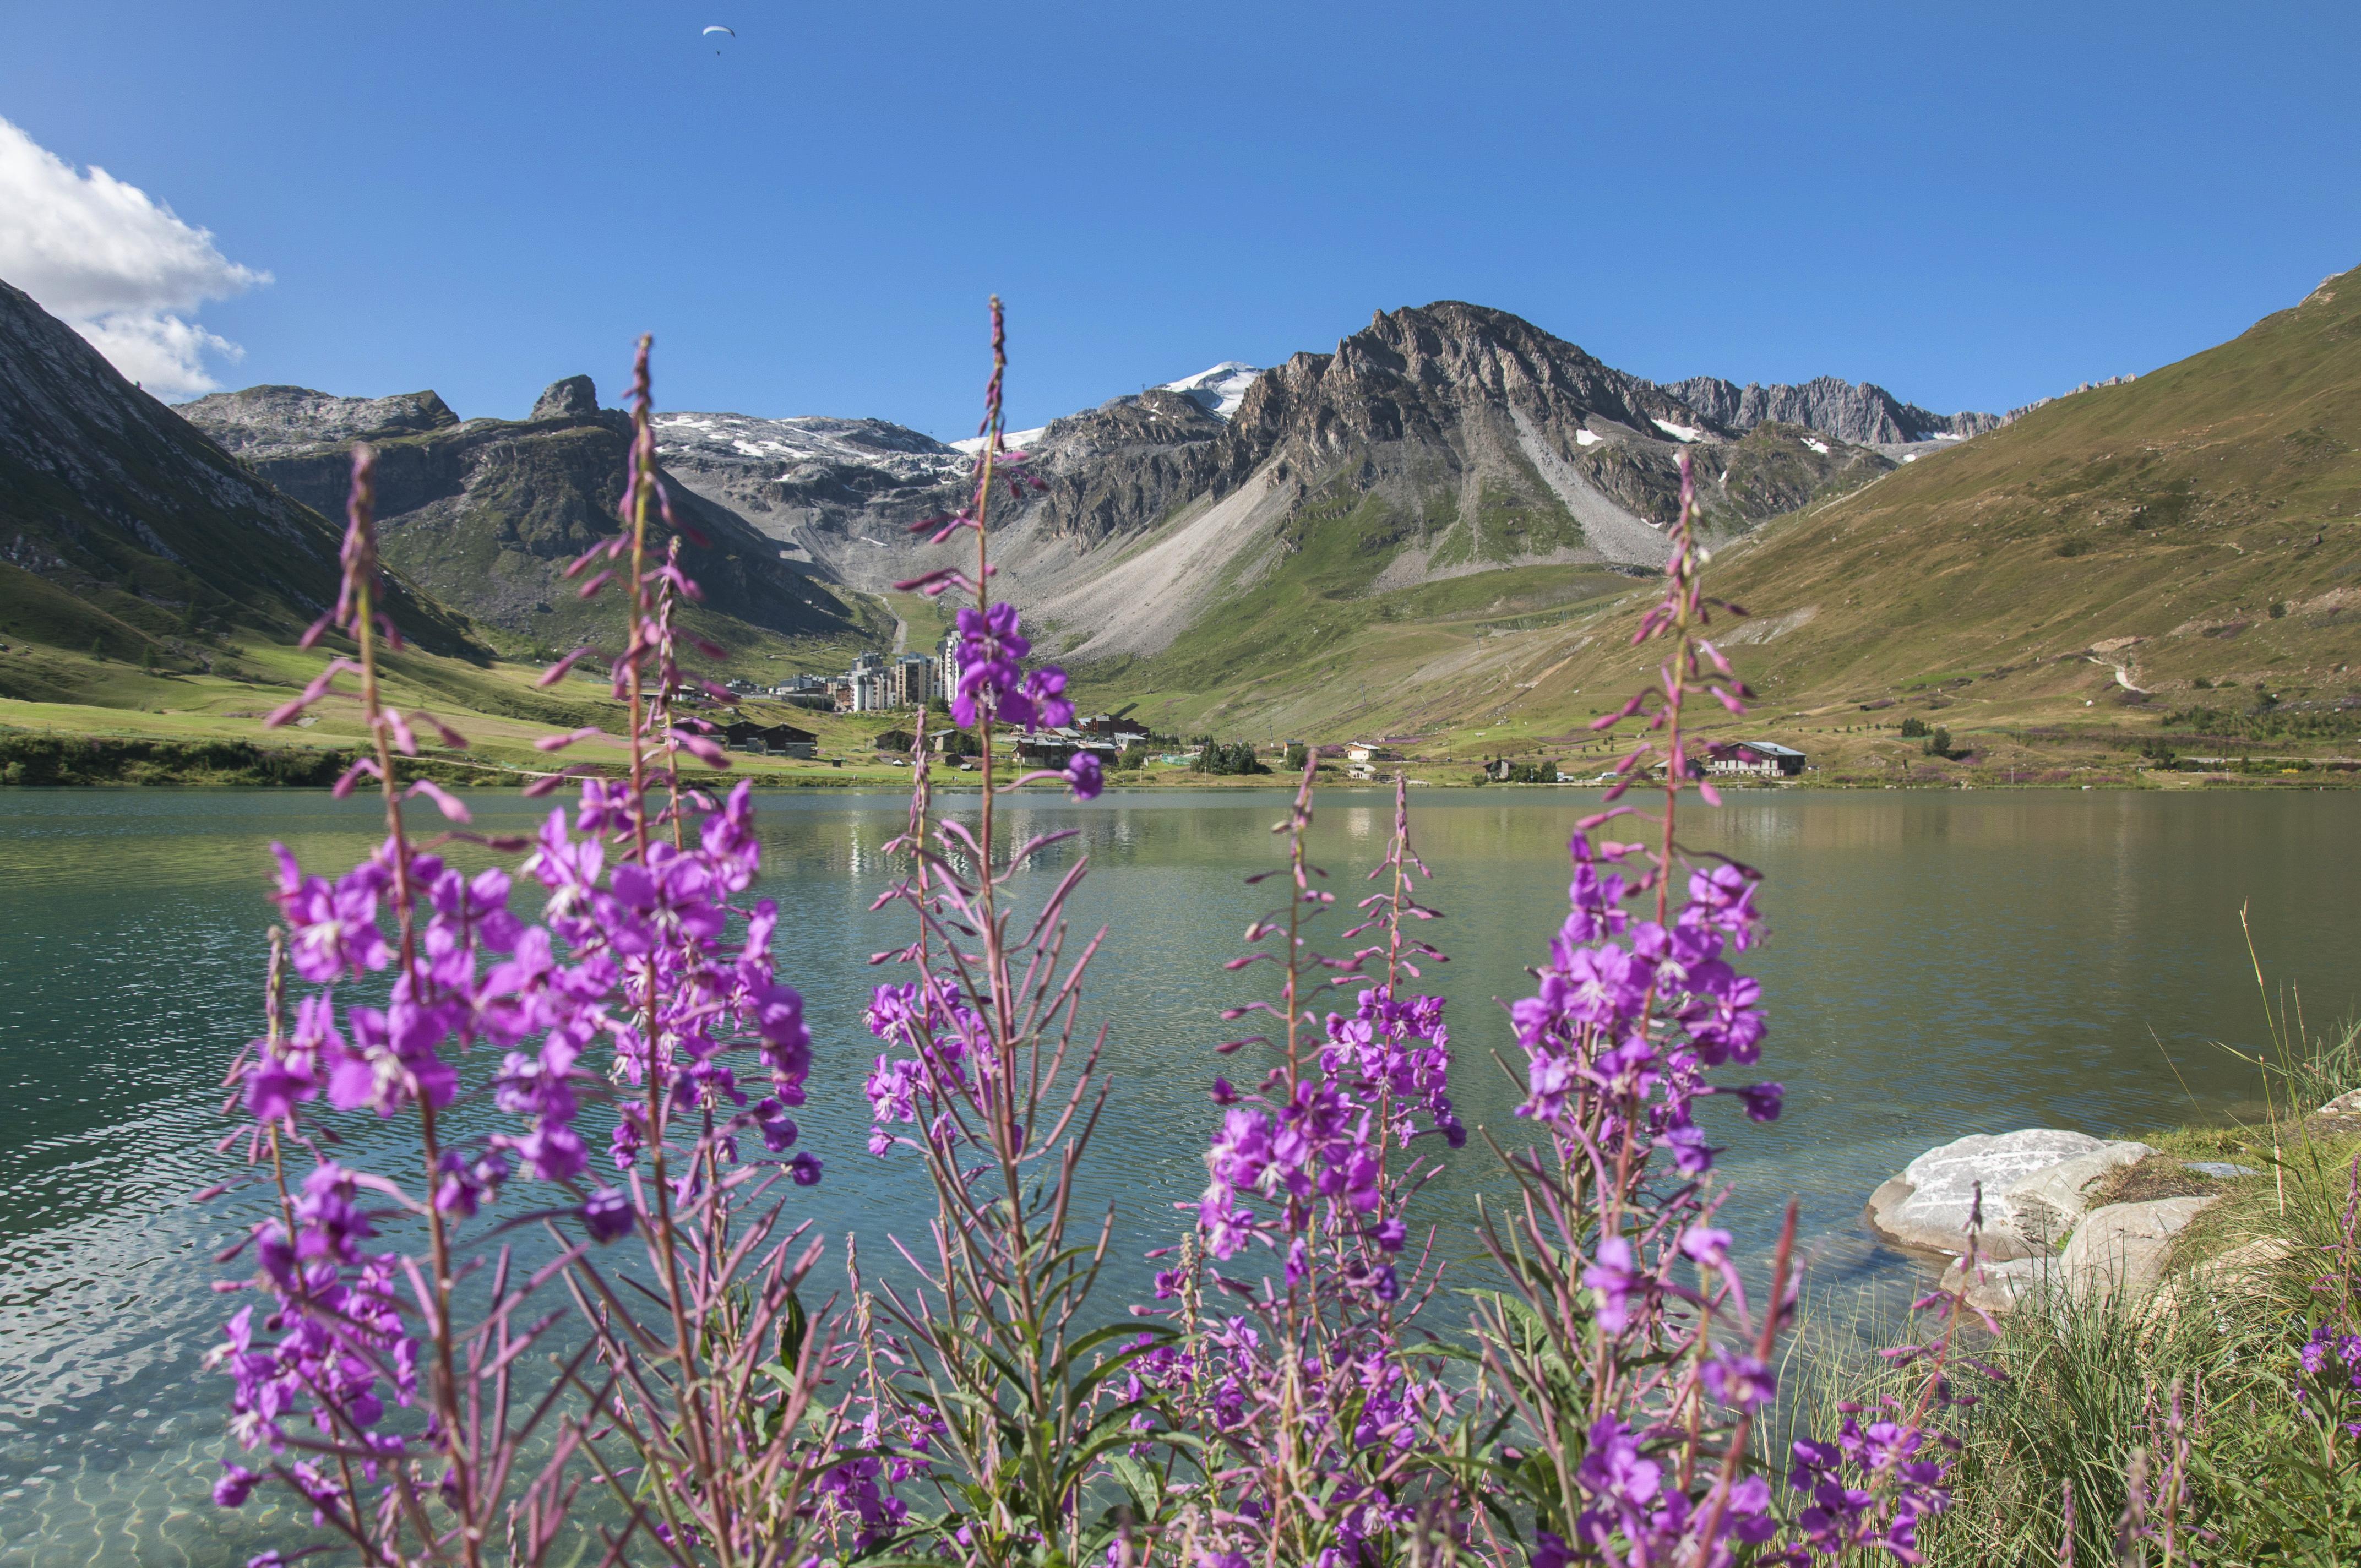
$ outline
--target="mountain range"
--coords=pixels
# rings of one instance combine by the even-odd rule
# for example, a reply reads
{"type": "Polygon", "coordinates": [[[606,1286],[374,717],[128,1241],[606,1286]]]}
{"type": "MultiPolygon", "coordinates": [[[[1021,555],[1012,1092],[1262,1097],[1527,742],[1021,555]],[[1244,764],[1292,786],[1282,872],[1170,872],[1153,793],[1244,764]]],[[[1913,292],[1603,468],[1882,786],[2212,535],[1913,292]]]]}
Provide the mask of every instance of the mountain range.
{"type": "MultiPolygon", "coordinates": [[[[2004,414],[1935,414],[1866,382],[1739,387],[1708,376],[1661,384],[1623,372],[1509,313],[1449,301],[1383,313],[1333,347],[1262,369],[1235,361],[1016,433],[1042,488],[994,518],[995,583],[1093,696],[1144,701],[1173,724],[1449,723],[1542,700],[1572,707],[1590,654],[1562,652],[1547,678],[1500,664],[1510,647],[1607,616],[1662,565],[1684,455],[1693,461],[1705,532],[1736,573],[1813,571],[1838,545],[1795,545],[1804,518],[1905,534],[1846,556],[1861,586],[1838,598],[1815,588],[1762,643],[1825,651],[1837,632],[1889,653],[1792,680],[1895,679],[1930,633],[1931,561],[1960,584],[2009,584],[1993,603],[1969,596],[1942,611],[1946,633],[2042,607],[2121,553],[2096,511],[2025,571],[1978,565],[2073,463],[2042,440],[2114,408],[2157,408],[2183,367],[2004,414]],[[1980,532],[1938,548],[1912,532],[1938,515],[1980,532]]],[[[352,441],[378,446],[383,548],[421,642],[462,660],[531,657],[598,634],[562,566],[613,530],[630,428],[585,376],[554,381],[524,420],[461,419],[431,390],[369,399],[262,386],[170,409],[125,382],[80,338],[15,289],[0,289],[0,627],[55,646],[203,659],[192,632],[239,624],[280,638],[333,597],[335,540],[352,441]]],[[[660,411],[660,464],[706,603],[690,619],[756,674],[839,666],[851,651],[932,636],[939,612],[891,587],[952,557],[910,527],[963,499],[973,443],[947,444],[884,420],[660,411]]],[[[2152,495],[2118,466],[2071,494],[2138,495],[2141,543],[2251,469],[2249,505],[2288,504],[2305,465],[2342,463],[2335,418],[2284,433],[2262,466],[2222,450],[2152,495]]],[[[2352,352],[2319,311],[2334,280],[2280,326],[2342,367],[2352,352]]],[[[2220,394],[2238,408],[2278,406],[2245,370],[2220,394]]],[[[2210,606],[2220,567],[2172,587],[2183,605],[2210,606]]],[[[2110,591],[2142,592],[2136,570],[2110,591]]]]}
{"type": "MultiPolygon", "coordinates": [[[[1664,388],[1620,371],[1513,315],[1459,302],[1381,313],[1330,353],[1302,353],[1267,371],[1233,362],[1166,386],[1114,400],[1015,437],[1047,488],[996,521],[994,553],[1005,587],[1063,655],[1082,663],[1159,655],[1216,612],[1302,562],[1319,573],[1323,595],[1368,596],[1530,565],[1647,569],[1662,564],[1662,528],[1677,510],[1679,452],[1694,447],[1705,504],[1718,536],[1736,536],[1767,518],[1864,483],[1926,451],[1999,423],[1990,414],[1929,415],[1868,384],[1738,389],[1710,379],[1664,388]],[[1719,401],[1703,407],[1683,389],[1710,391],[1719,401]]],[[[882,422],[682,412],[659,416],[664,463],[688,488],[733,511],[846,587],[877,594],[936,564],[941,554],[914,541],[908,525],[957,505],[964,488],[967,453],[882,422]]]]}

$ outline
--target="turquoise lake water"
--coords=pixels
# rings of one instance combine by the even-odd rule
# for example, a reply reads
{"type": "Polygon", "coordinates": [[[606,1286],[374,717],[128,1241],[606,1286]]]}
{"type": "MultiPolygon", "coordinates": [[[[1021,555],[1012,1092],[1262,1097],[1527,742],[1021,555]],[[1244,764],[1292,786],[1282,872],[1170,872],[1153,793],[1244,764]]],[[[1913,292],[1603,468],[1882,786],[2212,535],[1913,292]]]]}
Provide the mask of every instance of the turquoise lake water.
{"type": "MultiPolygon", "coordinates": [[[[2254,1075],[2211,1041],[2252,1044],[2262,1022],[2237,914],[2248,903],[2258,949],[2319,1027],[2354,1008],[2361,800],[2350,794],[1758,793],[1694,818],[1688,837],[1762,867],[1773,939],[1746,961],[1763,981],[1773,1029],[1761,1074],[1787,1083],[1787,1116],[1773,1128],[1719,1121],[1739,1231],[1758,1250],[1790,1192],[1801,1198],[1816,1289],[1841,1290],[1890,1279],[1900,1266],[1859,1228],[1865,1194],[1918,1151],[1967,1132],[2054,1124],[2103,1134],[2259,1110],[2254,1075]]],[[[0,1070],[9,1113],[0,1145],[0,1564],[228,1563],[288,1538],[284,1513],[219,1514],[205,1498],[222,1453],[223,1386],[196,1365],[225,1312],[206,1285],[236,1212],[191,1207],[188,1194],[223,1177],[219,1077],[232,1051],[257,1030],[271,839],[331,872],[364,853],[379,826],[374,806],[290,792],[0,790],[0,1070]]],[[[1267,896],[1241,880],[1270,864],[1283,795],[1116,793],[1087,806],[1026,800],[1017,831],[1079,828],[1044,869],[1091,857],[1074,923],[1111,930],[1082,1011],[1107,1019],[1115,1098],[1092,1156],[1090,1190],[1116,1205],[1124,1268],[1109,1282],[1111,1315],[1146,1273],[1137,1255],[1178,1235],[1173,1205],[1201,1188],[1219,1009],[1245,995],[1219,966],[1267,896]]],[[[781,903],[781,972],[806,992],[818,1047],[805,1140],[828,1164],[806,1204],[820,1229],[884,1256],[886,1233],[919,1234],[929,1209],[915,1167],[869,1158],[861,1081],[875,1054],[858,1015],[877,974],[864,960],[902,931],[868,905],[893,876],[880,849],[903,825],[900,798],[784,794],[762,799],[767,894],[781,903]]],[[[1493,999],[1516,997],[1564,911],[1566,835],[1590,791],[1419,791],[1414,828],[1446,920],[1426,930],[1454,959],[1433,977],[1449,1000],[1462,1115],[1514,1136],[1517,1091],[1490,1058],[1518,1055],[1493,999]]],[[[1313,851],[1348,898],[1386,840],[1390,796],[1342,791],[1322,799],[1313,851]]],[[[1501,1187],[1480,1140],[1470,1140],[1428,1206],[1465,1277],[1475,1254],[1464,1223],[1475,1194],[1501,1187]]],[[[527,831],[544,811],[509,795],[476,799],[479,828],[527,831]]]]}

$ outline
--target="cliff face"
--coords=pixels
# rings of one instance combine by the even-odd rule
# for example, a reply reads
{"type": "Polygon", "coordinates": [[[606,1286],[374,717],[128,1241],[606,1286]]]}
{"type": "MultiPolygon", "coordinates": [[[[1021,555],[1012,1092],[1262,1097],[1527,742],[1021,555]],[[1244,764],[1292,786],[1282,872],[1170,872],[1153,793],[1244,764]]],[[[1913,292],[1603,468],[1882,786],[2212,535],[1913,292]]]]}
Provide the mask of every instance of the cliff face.
{"type": "MultiPolygon", "coordinates": [[[[287,631],[306,623],[335,600],[338,585],[343,484],[311,508],[280,491],[173,411],[127,382],[81,336],[14,288],[0,282],[0,611],[34,620],[55,640],[89,638],[119,657],[212,623],[239,620],[287,631]]],[[[390,610],[416,641],[438,652],[479,655],[483,651],[462,624],[396,583],[390,610]]]]}
{"type": "MultiPolygon", "coordinates": [[[[385,558],[445,601],[492,626],[549,646],[596,635],[614,620],[608,606],[584,605],[562,570],[577,555],[620,529],[615,508],[626,481],[631,423],[621,412],[599,410],[589,378],[573,377],[551,385],[526,421],[459,420],[431,392],[379,400],[340,399],[296,389],[266,388],[207,398],[191,405],[192,417],[280,488],[317,507],[340,500],[352,440],[368,438],[378,448],[380,533],[385,558]]],[[[781,558],[781,547],[731,512],[672,482],[673,511],[683,530],[685,567],[706,592],[704,614],[789,637],[837,635],[853,629],[851,611],[805,567],[781,558]]]]}

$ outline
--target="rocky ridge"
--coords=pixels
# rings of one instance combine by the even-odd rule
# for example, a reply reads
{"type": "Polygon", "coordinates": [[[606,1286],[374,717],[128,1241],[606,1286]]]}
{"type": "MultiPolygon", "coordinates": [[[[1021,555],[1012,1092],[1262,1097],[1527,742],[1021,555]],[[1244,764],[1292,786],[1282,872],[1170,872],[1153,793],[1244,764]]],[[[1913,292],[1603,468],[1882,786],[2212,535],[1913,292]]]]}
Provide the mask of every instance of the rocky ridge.
{"type": "MultiPolygon", "coordinates": [[[[5,622],[76,649],[93,643],[121,658],[145,648],[209,659],[192,634],[236,620],[298,629],[335,599],[339,572],[341,488],[329,508],[311,508],[281,492],[215,444],[181,415],[132,385],[79,334],[15,288],[0,282],[0,613],[5,622]]],[[[416,641],[438,652],[481,654],[468,629],[395,583],[390,609],[416,641]]],[[[312,414],[282,405],[281,389],[256,389],[257,420],[284,433],[312,414]]],[[[368,422],[432,418],[431,412],[396,399],[377,400],[368,422]]]]}
{"type": "MultiPolygon", "coordinates": [[[[299,389],[266,388],[202,399],[187,407],[191,420],[277,488],[317,509],[342,508],[351,442],[368,438],[378,449],[379,518],[383,555],[444,601],[500,630],[547,648],[590,636],[612,619],[605,608],[585,604],[562,571],[574,557],[620,529],[614,505],[624,488],[631,429],[626,414],[599,408],[591,378],[577,375],[551,384],[525,421],[458,420],[432,391],[380,400],[343,399],[299,389]]],[[[725,643],[746,626],[787,638],[873,631],[807,567],[782,558],[781,546],[728,507],[708,503],[675,480],[672,509],[684,532],[684,562],[707,596],[687,619],[725,643]]]]}
{"type": "Polygon", "coordinates": [[[2010,417],[1970,411],[1945,416],[1903,401],[1874,383],[1850,384],[1834,377],[1820,377],[1806,383],[1738,386],[1719,378],[1701,376],[1663,385],[1663,389],[1719,423],[1741,432],[1772,422],[1804,427],[1827,436],[1863,445],[1902,445],[1965,438],[2000,427],[2010,417]]]}
{"type": "Polygon", "coordinates": [[[180,416],[207,431],[225,449],[251,463],[313,451],[324,445],[383,440],[457,428],[461,422],[436,393],[430,390],[371,399],[339,397],[295,386],[263,385],[231,392],[214,393],[179,406],[180,416]]]}

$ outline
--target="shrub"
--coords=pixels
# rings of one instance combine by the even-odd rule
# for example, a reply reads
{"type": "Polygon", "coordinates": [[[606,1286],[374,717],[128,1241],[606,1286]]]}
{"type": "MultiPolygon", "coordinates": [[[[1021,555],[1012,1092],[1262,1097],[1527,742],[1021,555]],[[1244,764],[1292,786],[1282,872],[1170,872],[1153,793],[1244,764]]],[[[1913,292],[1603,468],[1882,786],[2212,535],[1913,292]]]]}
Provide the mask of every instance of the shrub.
{"type": "Polygon", "coordinates": [[[1231,743],[1207,739],[1202,744],[1193,766],[1194,771],[1213,775],[1232,775],[1268,774],[1271,770],[1257,758],[1251,742],[1242,741],[1231,743]]]}

